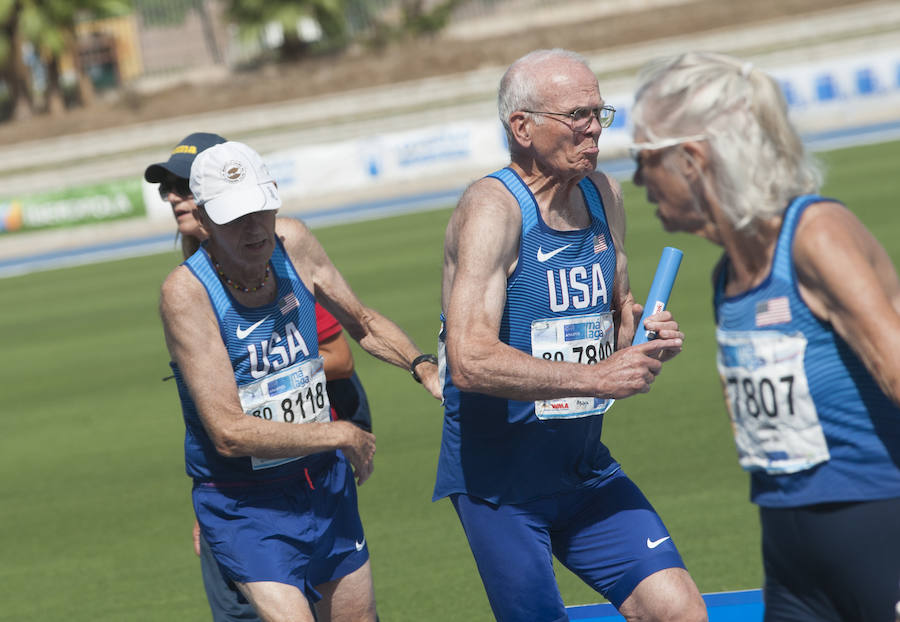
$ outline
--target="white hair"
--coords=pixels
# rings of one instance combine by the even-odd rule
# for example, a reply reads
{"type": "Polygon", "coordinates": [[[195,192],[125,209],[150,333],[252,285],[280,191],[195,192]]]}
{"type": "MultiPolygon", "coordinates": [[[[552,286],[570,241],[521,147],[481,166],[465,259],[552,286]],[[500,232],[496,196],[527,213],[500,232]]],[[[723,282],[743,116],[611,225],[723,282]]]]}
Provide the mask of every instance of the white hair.
{"type": "Polygon", "coordinates": [[[640,128],[650,142],[693,135],[705,135],[710,148],[712,177],[711,184],[723,211],[737,229],[752,229],[757,221],[779,216],[794,196],[818,191],[823,177],[820,165],[807,153],[799,136],[789,121],[785,99],[775,80],[749,63],[723,54],[693,52],[651,62],[640,74],[632,116],[636,131],[640,128]]]}
{"type": "MultiPolygon", "coordinates": [[[[509,117],[516,111],[541,109],[544,103],[535,80],[535,68],[543,63],[565,60],[578,63],[590,69],[587,60],[578,53],[560,48],[535,50],[514,61],[502,76],[498,92],[498,111],[511,151],[515,143],[509,123],[509,117]]],[[[535,123],[542,124],[543,118],[535,115],[535,123]]]]}

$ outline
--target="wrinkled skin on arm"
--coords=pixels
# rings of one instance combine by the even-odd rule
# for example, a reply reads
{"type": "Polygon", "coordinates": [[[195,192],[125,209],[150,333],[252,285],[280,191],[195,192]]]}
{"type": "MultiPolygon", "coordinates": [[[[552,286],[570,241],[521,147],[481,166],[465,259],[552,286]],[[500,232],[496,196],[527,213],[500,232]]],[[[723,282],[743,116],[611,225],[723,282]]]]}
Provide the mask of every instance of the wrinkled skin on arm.
{"type": "MultiPolygon", "coordinates": [[[[362,304],[343,277],[330,260],[321,245],[302,222],[291,219],[280,219],[278,231],[303,281],[322,306],[334,315],[351,336],[370,354],[382,360],[407,370],[410,364],[421,352],[406,334],[394,323],[378,312],[362,304]]],[[[437,399],[442,398],[436,365],[423,363],[416,370],[425,388],[437,399]]]]}
{"type": "MultiPolygon", "coordinates": [[[[679,351],[683,337],[669,315],[659,315],[650,326],[660,330],[660,339],[640,346],[622,348],[621,343],[629,344],[634,333],[635,314],[640,315],[640,305],[635,305],[628,288],[626,261],[621,261],[612,301],[625,311],[625,319],[619,318],[619,350],[606,360],[594,365],[549,361],[533,357],[500,341],[499,329],[505,302],[506,281],[516,266],[521,225],[519,206],[498,180],[488,178],[476,182],[465,192],[451,218],[446,234],[442,299],[446,319],[447,351],[453,380],[458,388],[519,400],[547,399],[570,396],[590,396],[619,399],[647,391],[662,367],[658,358],[664,350],[679,351]]],[[[615,240],[618,247],[624,234],[624,220],[619,199],[617,218],[615,240]]]]}
{"type": "Polygon", "coordinates": [[[816,317],[831,324],[859,357],[885,394],[900,406],[900,281],[887,253],[874,237],[847,208],[835,203],[820,203],[806,209],[798,225],[793,248],[793,258],[798,277],[801,295],[816,317]]]}
{"type": "Polygon", "coordinates": [[[325,377],[327,381],[349,378],[352,374],[354,370],[354,363],[351,350],[347,341],[342,332],[338,333],[319,342],[319,353],[323,357],[325,377]]]}

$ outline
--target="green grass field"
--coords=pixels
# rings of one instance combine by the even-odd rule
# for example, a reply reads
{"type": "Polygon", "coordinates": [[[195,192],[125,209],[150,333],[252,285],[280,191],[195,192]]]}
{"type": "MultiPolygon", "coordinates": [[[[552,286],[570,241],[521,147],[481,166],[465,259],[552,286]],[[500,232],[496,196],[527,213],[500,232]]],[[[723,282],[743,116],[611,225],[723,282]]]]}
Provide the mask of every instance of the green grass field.
{"type": "MultiPolygon", "coordinates": [[[[160,380],[169,370],[156,306],[160,282],[179,258],[174,247],[171,253],[0,280],[0,317],[5,335],[0,362],[0,400],[5,405],[0,430],[0,620],[74,621],[188,621],[209,619],[197,561],[191,549],[190,483],[183,471],[183,427],[174,385],[160,380]]],[[[702,592],[760,587],[761,575],[757,513],[747,499],[747,480],[737,463],[715,370],[709,273],[719,249],[698,239],[663,234],[641,192],[625,183],[629,223],[628,242],[633,290],[640,301],[645,297],[662,246],[673,244],[686,252],[670,306],[688,336],[684,353],[666,367],[650,394],[619,402],[606,418],[605,442],[664,517],[702,592]]],[[[376,362],[354,346],[357,368],[369,392],[379,442],[375,476],[359,490],[381,618],[385,622],[487,620],[491,617],[466,541],[449,502],[430,503],[441,425],[441,409],[404,371],[376,362]]],[[[435,349],[439,309],[439,278],[443,235],[448,209],[318,230],[317,235],[362,299],[402,325],[424,350],[435,349]]],[[[900,142],[826,153],[830,180],[825,192],[848,202],[900,265],[900,222],[891,207],[900,192],[900,142]]],[[[558,575],[566,604],[599,602],[599,596],[561,568],[558,575]]]]}

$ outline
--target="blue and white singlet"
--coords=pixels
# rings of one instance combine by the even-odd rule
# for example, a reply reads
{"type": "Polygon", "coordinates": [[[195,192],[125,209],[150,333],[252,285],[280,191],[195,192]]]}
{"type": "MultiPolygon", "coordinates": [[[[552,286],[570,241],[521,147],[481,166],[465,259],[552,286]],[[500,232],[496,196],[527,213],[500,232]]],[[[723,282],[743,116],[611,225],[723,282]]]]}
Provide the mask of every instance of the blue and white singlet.
{"type": "Polygon", "coordinates": [[[792,201],[786,209],[769,276],[757,287],[731,298],[724,294],[728,268],[723,264],[716,282],[714,300],[717,323],[718,363],[741,465],[751,473],[751,500],[764,507],[795,507],[832,502],[859,501],[900,497],[900,409],[883,393],[862,362],[831,325],[816,318],[801,298],[792,256],[794,236],[801,215],[809,205],[826,200],[817,195],[804,195],[792,201]]]}
{"type": "MultiPolygon", "coordinates": [[[[434,500],[455,493],[464,493],[495,503],[517,503],[577,488],[586,483],[613,474],[619,467],[601,441],[602,415],[612,402],[590,398],[568,398],[544,402],[518,401],[458,390],[453,384],[442,346],[445,413],[434,500]]],[[[519,203],[522,219],[517,268],[508,280],[499,337],[505,343],[528,354],[551,359],[596,363],[610,355],[615,344],[610,309],[617,260],[600,194],[591,179],[585,178],[578,184],[591,215],[591,225],[583,230],[555,231],[543,222],[534,195],[514,171],[507,167],[490,175],[502,182],[519,203]]]]}
{"type": "MultiPolygon", "coordinates": [[[[218,320],[222,340],[226,346],[245,411],[264,419],[296,423],[329,419],[330,412],[319,355],[314,298],[298,276],[278,237],[270,263],[277,286],[277,296],[272,303],[258,307],[245,307],[235,300],[219,279],[204,246],[183,263],[205,287],[218,320]]],[[[249,457],[227,458],[217,452],[204,427],[178,367],[172,363],[186,427],[185,444],[186,472],[197,482],[233,483],[262,481],[299,475],[305,469],[335,459],[335,451],[325,452],[298,459],[261,460],[249,457]]]]}

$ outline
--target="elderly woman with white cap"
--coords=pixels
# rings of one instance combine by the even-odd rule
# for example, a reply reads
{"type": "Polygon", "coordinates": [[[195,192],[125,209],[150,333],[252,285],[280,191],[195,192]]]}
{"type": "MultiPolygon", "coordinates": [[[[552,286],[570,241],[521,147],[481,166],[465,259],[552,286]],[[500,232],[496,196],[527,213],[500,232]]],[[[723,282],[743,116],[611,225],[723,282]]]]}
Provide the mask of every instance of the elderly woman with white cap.
{"type": "Polygon", "coordinates": [[[181,399],[186,429],[185,447],[187,470],[193,481],[194,511],[218,564],[265,620],[313,620],[307,598],[314,602],[320,619],[375,620],[375,608],[367,546],[358,513],[354,477],[361,484],[372,474],[375,437],[346,421],[331,421],[321,356],[318,350],[314,306],[316,297],[371,354],[410,371],[436,397],[441,396],[436,367],[393,322],[361,303],[307,228],[297,220],[275,218],[282,203],[274,180],[259,155],[243,143],[227,142],[206,149],[194,159],[189,182],[208,239],[201,249],[171,273],[162,286],[161,315],[181,399]]]}

